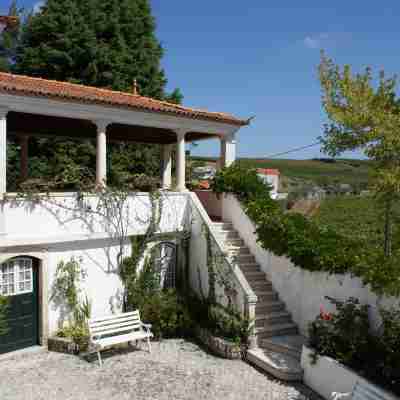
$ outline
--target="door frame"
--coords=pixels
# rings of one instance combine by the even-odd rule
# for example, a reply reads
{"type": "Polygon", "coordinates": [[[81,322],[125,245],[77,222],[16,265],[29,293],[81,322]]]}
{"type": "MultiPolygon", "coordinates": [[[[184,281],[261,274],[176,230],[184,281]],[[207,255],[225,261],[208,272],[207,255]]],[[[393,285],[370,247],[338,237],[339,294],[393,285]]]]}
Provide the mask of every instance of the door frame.
{"type": "Polygon", "coordinates": [[[14,258],[23,257],[33,258],[33,264],[37,269],[37,279],[38,301],[38,328],[39,344],[42,346],[47,346],[47,342],[49,335],[48,306],[49,308],[48,283],[48,255],[47,251],[15,251],[11,252],[2,252],[0,255],[0,265],[14,258]]]}

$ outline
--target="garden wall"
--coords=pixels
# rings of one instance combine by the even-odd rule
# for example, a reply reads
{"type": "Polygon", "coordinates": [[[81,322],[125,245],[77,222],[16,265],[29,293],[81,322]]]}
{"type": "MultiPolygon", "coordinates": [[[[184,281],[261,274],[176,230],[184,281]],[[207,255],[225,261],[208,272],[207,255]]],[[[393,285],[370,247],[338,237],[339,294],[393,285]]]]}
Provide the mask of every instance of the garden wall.
{"type": "Polygon", "coordinates": [[[369,304],[372,323],[376,326],[379,324],[378,311],[379,306],[389,306],[400,303],[398,299],[390,298],[379,298],[366,287],[362,283],[360,279],[354,278],[349,275],[332,275],[322,272],[310,272],[295,266],[291,261],[284,257],[279,257],[264,249],[258,244],[254,225],[243,210],[238,200],[232,195],[224,195],[222,210],[224,221],[231,221],[236,229],[251,251],[267,276],[272,282],[281,299],[286,303],[287,308],[291,313],[302,334],[306,335],[308,324],[319,314],[321,305],[328,311],[334,310],[325,296],[329,296],[341,300],[356,296],[364,304],[369,304]]]}

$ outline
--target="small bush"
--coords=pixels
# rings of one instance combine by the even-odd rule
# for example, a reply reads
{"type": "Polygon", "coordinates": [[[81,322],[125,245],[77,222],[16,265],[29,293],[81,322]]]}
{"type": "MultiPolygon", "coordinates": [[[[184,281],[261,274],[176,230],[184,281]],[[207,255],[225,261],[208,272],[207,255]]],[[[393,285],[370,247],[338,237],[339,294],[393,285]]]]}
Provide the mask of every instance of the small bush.
{"type": "Polygon", "coordinates": [[[8,329],[6,319],[7,314],[9,306],[8,298],[6,297],[0,296],[0,336],[5,335],[8,331],[8,329]]]}
{"type": "Polygon", "coordinates": [[[322,310],[319,316],[309,325],[309,345],[316,351],[313,355],[315,361],[319,355],[329,356],[346,365],[375,383],[395,393],[400,395],[400,310],[381,310],[382,324],[379,334],[372,333],[369,328],[368,306],[360,304],[357,299],[351,298],[343,302],[328,298],[336,307],[336,313],[327,313],[322,310]]]}

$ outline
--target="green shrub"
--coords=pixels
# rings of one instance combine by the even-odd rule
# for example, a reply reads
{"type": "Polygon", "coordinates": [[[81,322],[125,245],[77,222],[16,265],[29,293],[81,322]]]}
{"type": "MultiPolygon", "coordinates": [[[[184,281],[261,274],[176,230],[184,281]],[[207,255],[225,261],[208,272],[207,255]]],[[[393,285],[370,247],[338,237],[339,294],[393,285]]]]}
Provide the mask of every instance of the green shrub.
{"type": "Polygon", "coordinates": [[[7,314],[9,306],[8,298],[6,297],[0,296],[0,336],[5,335],[8,331],[8,329],[6,319],[7,314]]]}
{"type": "Polygon", "coordinates": [[[256,198],[270,198],[270,191],[271,187],[267,185],[258,177],[255,169],[246,169],[242,168],[237,164],[233,164],[232,166],[219,170],[213,180],[211,187],[215,193],[232,193],[236,195],[243,201],[247,201],[256,198]]]}
{"type": "Polygon", "coordinates": [[[382,321],[380,332],[376,333],[371,332],[368,314],[368,306],[360,304],[357,299],[351,298],[343,302],[328,298],[336,307],[336,313],[327,313],[322,310],[319,316],[309,326],[309,344],[315,351],[313,357],[315,361],[319,355],[329,356],[346,365],[373,382],[400,395],[400,311],[396,309],[388,310],[380,310],[382,321]]]}
{"type": "Polygon", "coordinates": [[[156,338],[167,337],[184,337],[192,334],[193,324],[184,300],[175,290],[169,289],[170,290],[161,291],[154,293],[143,301],[140,308],[141,316],[142,320],[152,324],[152,332],[156,338]]]}
{"type": "Polygon", "coordinates": [[[385,258],[383,252],[375,246],[370,246],[357,235],[344,235],[336,229],[319,223],[318,220],[311,220],[300,214],[296,213],[285,212],[278,203],[270,198],[267,186],[258,178],[255,170],[246,170],[234,165],[217,172],[212,187],[216,193],[232,193],[238,196],[246,213],[255,224],[258,243],[265,249],[270,251],[279,256],[286,256],[297,266],[309,271],[322,271],[332,274],[350,273],[361,278],[365,285],[370,285],[372,290],[379,295],[400,296],[400,271],[399,264],[400,250],[394,250],[391,258],[385,258]]]}

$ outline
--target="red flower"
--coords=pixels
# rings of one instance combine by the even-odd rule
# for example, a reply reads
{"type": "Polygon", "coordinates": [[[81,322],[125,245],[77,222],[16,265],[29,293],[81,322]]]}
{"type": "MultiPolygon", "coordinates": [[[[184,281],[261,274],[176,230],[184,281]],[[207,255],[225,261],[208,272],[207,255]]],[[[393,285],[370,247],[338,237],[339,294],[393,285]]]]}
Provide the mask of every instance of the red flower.
{"type": "Polygon", "coordinates": [[[332,314],[324,311],[322,304],[320,307],[320,318],[323,320],[328,321],[332,320],[332,314]]]}

